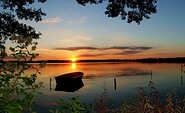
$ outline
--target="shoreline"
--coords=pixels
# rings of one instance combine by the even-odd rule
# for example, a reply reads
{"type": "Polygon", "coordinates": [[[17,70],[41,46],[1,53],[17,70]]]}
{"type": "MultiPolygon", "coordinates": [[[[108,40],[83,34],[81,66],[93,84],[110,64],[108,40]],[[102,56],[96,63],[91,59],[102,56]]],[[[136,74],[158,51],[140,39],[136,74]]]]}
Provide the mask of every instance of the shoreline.
{"type": "MultiPolygon", "coordinates": [[[[134,59],[110,59],[94,60],[78,60],[74,62],[73,62],[70,60],[42,60],[28,61],[25,62],[29,63],[44,63],[42,62],[49,63],[107,63],[105,62],[110,63],[108,62],[113,63],[130,62],[128,63],[132,62],[145,63],[185,63],[185,57],[176,57],[174,58],[150,58],[134,59]]],[[[11,61],[5,61],[1,60],[0,63],[11,62],[20,62],[18,61],[13,60],[11,61]]]]}

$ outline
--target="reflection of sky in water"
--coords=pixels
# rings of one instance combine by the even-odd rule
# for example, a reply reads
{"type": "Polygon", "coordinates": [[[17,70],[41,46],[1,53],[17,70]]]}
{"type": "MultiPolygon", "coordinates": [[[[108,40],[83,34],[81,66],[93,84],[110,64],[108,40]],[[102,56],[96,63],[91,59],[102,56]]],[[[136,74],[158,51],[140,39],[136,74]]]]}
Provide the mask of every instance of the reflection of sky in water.
{"type": "Polygon", "coordinates": [[[40,91],[44,94],[37,97],[37,104],[45,107],[49,107],[56,106],[56,103],[60,97],[65,99],[69,97],[80,96],[82,102],[93,102],[95,98],[99,98],[103,90],[103,85],[107,88],[109,95],[113,100],[116,105],[120,105],[122,97],[124,97],[128,100],[133,99],[137,92],[137,88],[141,86],[147,88],[148,84],[151,79],[155,83],[157,88],[164,97],[164,96],[175,88],[177,89],[177,93],[181,96],[185,94],[183,90],[185,87],[185,85],[182,83],[185,82],[185,75],[181,74],[180,64],[152,64],[130,63],[77,63],[72,63],[67,64],[48,64],[44,69],[40,69],[42,74],[38,77],[39,81],[44,81],[44,88],[40,91]],[[58,91],[54,91],[55,86],[55,82],[54,77],[62,74],[70,72],[74,72],[75,71],[81,71],[85,73],[83,80],[84,86],[80,89],[74,93],[68,92],[58,91]],[[52,90],[50,92],[49,83],[49,79],[52,78],[51,86],[52,90]],[[116,81],[116,91],[115,88],[115,79],[116,81]],[[152,76],[150,75],[152,70],[152,76]]]}

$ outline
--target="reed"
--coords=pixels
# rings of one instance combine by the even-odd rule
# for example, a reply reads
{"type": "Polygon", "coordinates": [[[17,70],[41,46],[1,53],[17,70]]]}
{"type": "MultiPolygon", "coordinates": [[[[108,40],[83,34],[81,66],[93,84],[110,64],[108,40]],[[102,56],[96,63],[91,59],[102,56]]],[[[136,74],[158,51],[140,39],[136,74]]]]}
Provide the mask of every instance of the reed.
{"type": "MultiPolygon", "coordinates": [[[[108,94],[108,92],[104,84],[104,90],[102,94],[101,93],[100,98],[95,99],[95,103],[91,103],[90,105],[83,103],[81,103],[77,100],[74,101],[69,105],[68,101],[72,100],[70,99],[65,102],[64,100],[62,104],[59,103],[61,109],[60,110],[58,109],[55,111],[51,111],[51,113],[63,113],[70,107],[61,107],[64,106],[73,106],[73,104],[78,103],[79,105],[81,104],[84,106],[79,106],[78,110],[79,109],[83,109],[84,110],[83,113],[185,113],[185,97],[181,98],[179,97],[175,91],[173,91],[162,97],[156,87],[154,82],[150,81],[148,85],[149,91],[141,87],[138,88],[138,93],[135,97],[133,102],[131,103],[127,103],[123,97],[121,106],[117,107],[115,107],[115,106],[108,94]],[[165,100],[165,102],[162,101],[165,100]]],[[[78,111],[73,111],[74,113],[78,113],[78,111]]]]}

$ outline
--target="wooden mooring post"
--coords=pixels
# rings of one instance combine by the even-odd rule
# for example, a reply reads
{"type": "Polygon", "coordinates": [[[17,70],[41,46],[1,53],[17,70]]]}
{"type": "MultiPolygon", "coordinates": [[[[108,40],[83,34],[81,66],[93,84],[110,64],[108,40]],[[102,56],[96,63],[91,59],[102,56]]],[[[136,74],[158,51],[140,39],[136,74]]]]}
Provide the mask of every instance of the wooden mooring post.
{"type": "Polygon", "coordinates": [[[49,84],[50,92],[52,89],[52,85],[51,87],[52,79],[51,77],[50,79],[49,84]]]}
{"type": "Polygon", "coordinates": [[[116,76],[114,79],[114,90],[118,89],[117,88],[116,76]]]}
{"type": "Polygon", "coordinates": [[[183,85],[183,77],[185,73],[185,64],[181,64],[181,75],[182,73],[181,78],[181,85],[183,85]]]}

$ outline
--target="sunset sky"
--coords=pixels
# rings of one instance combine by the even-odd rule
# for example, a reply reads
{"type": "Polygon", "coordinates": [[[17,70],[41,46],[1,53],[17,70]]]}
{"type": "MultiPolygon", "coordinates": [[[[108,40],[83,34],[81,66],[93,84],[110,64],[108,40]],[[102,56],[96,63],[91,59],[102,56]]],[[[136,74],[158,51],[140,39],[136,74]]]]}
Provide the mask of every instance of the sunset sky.
{"type": "Polygon", "coordinates": [[[65,60],[74,57],[78,59],[126,59],[145,58],[168,57],[181,57],[185,56],[185,10],[184,6],[185,4],[185,0],[158,0],[157,7],[157,13],[152,15],[151,14],[151,19],[146,20],[145,18],[140,25],[133,23],[129,24],[125,21],[121,20],[119,17],[115,18],[109,18],[103,13],[106,9],[106,1],[104,4],[94,5],[81,6],[74,0],[49,0],[43,4],[35,4],[34,7],[40,7],[47,14],[42,21],[37,23],[33,22],[26,22],[30,25],[34,26],[36,30],[41,32],[42,34],[37,50],[40,55],[38,58],[48,60],[65,60]]]}

